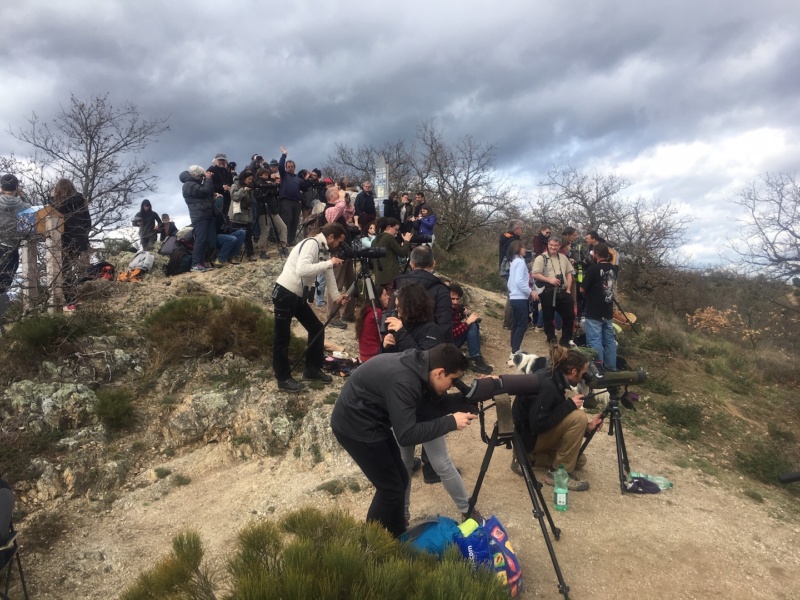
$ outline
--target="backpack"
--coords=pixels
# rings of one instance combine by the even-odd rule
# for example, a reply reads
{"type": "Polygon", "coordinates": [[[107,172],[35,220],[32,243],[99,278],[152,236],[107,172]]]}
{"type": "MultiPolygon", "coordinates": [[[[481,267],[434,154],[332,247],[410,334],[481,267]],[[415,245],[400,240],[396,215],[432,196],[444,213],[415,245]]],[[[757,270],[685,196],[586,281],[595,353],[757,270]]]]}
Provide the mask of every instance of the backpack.
{"type": "Polygon", "coordinates": [[[86,270],[86,275],[79,281],[82,282],[99,279],[103,279],[113,281],[115,278],[115,267],[110,263],[103,261],[102,262],[94,263],[89,265],[86,270]]]}
{"type": "Polygon", "coordinates": [[[324,212],[313,215],[303,222],[302,229],[305,238],[313,237],[320,233],[322,228],[327,222],[324,212]]]}
{"type": "Polygon", "coordinates": [[[139,251],[129,263],[128,268],[132,270],[136,269],[140,269],[148,273],[152,268],[155,262],[155,258],[149,251],[139,251]]]}
{"type": "Polygon", "coordinates": [[[168,236],[164,241],[161,247],[158,252],[159,254],[169,256],[175,247],[177,240],[177,236],[168,236]]]}
{"type": "Polygon", "coordinates": [[[191,267],[192,253],[193,244],[185,240],[177,240],[175,246],[170,255],[169,261],[163,268],[165,276],[171,276],[176,275],[190,271],[191,267]]]}
{"type": "Polygon", "coordinates": [[[454,535],[460,532],[457,523],[452,519],[440,515],[429,518],[409,529],[400,537],[400,541],[410,543],[415,549],[437,555],[440,559],[447,548],[454,544],[454,535]]]}

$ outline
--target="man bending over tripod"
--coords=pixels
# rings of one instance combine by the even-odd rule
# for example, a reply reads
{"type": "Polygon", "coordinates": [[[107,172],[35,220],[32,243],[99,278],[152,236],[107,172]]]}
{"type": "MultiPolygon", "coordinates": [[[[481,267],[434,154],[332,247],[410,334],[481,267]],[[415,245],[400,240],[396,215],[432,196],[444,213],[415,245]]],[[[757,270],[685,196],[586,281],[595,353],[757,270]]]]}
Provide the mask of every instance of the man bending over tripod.
{"type": "MultiPolygon", "coordinates": [[[[539,378],[541,387],[536,395],[518,395],[512,409],[515,426],[520,435],[534,467],[548,468],[544,482],[554,486],[554,472],[562,463],[569,474],[568,490],[585,491],[589,489],[589,483],[578,479],[574,472],[586,464],[586,455],[579,455],[584,435],[602,427],[602,418],[597,414],[590,422],[583,410],[584,396],[580,395],[567,399],[565,393],[567,387],[577,385],[587,371],[588,361],[586,355],[554,344],[550,351],[550,366],[534,372],[539,378]]],[[[518,471],[512,462],[512,470],[518,471]]]]}
{"type": "Polygon", "coordinates": [[[437,439],[451,431],[464,429],[477,415],[467,412],[475,407],[465,403],[461,394],[445,395],[467,367],[467,360],[458,348],[451,344],[440,344],[427,351],[411,350],[398,354],[383,354],[376,356],[356,369],[345,384],[334,407],[331,419],[332,432],[376,489],[366,520],[379,522],[396,538],[406,530],[404,512],[405,494],[409,479],[398,445],[411,446],[437,439]],[[417,414],[419,408],[437,409],[438,418],[418,422],[417,414]]]}

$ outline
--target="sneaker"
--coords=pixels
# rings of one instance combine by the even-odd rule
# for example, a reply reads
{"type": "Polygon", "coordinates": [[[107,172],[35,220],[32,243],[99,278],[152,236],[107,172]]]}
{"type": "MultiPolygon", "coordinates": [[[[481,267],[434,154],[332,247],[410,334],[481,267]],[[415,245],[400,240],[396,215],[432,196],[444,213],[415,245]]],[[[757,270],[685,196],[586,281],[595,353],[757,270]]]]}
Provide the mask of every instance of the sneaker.
{"type": "Polygon", "coordinates": [[[486,363],[482,355],[477,355],[477,356],[469,358],[469,363],[470,369],[476,373],[481,374],[490,374],[493,372],[493,368],[486,363]]]}
{"type": "Polygon", "coordinates": [[[278,388],[285,391],[295,393],[300,392],[304,390],[304,386],[302,384],[291,377],[287,378],[288,379],[278,381],[278,388]]]}
{"type": "MultiPolygon", "coordinates": [[[[581,480],[573,473],[568,473],[568,490],[577,492],[582,491],[588,491],[590,487],[589,482],[581,480]]],[[[554,486],[554,471],[550,468],[545,475],[544,481],[547,485],[554,486]]]]}
{"type": "Polygon", "coordinates": [[[254,255],[246,257],[248,258],[246,259],[251,262],[255,262],[258,261],[258,258],[254,255]]]}
{"type": "Polygon", "coordinates": [[[542,332],[544,331],[544,327],[543,326],[539,326],[537,325],[535,329],[537,333],[538,332],[542,332]]]}
{"type": "Polygon", "coordinates": [[[504,323],[503,328],[505,330],[510,330],[511,328],[511,326],[509,325],[505,325],[504,323]]]}
{"type": "Polygon", "coordinates": [[[280,248],[279,252],[281,256],[285,258],[289,256],[290,251],[289,248],[284,246],[280,248]]]}
{"type": "Polygon", "coordinates": [[[316,305],[317,308],[322,308],[327,307],[327,302],[324,300],[320,301],[316,301],[315,305],[316,305]]]}
{"type": "Polygon", "coordinates": [[[340,320],[335,320],[331,322],[330,321],[329,326],[332,327],[340,329],[347,329],[347,324],[344,322],[340,320]]]}
{"type": "Polygon", "coordinates": [[[268,252],[262,251],[259,253],[259,259],[265,260],[269,258],[268,252]]]}
{"type": "Polygon", "coordinates": [[[422,461],[420,457],[415,457],[413,460],[412,470],[412,474],[415,473],[421,469],[422,465],[422,461]]]}
{"type": "Polygon", "coordinates": [[[203,264],[196,264],[191,267],[191,271],[194,272],[204,272],[209,269],[207,269],[203,264]]]}
{"type": "Polygon", "coordinates": [[[232,265],[237,265],[241,264],[241,261],[239,257],[230,257],[227,262],[232,265]]]}
{"type": "Polygon", "coordinates": [[[303,375],[303,380],[312,381],[319,381],[323,383],[330,383],[334,380],[331,376],[318,369],[305,369],[303,375]]]}
{"type": "Polygon", "coordinates": [[[217,259],[212,263],[215,268],[221,268],[225,267],[225,262],[221,261],[217,259]]]}

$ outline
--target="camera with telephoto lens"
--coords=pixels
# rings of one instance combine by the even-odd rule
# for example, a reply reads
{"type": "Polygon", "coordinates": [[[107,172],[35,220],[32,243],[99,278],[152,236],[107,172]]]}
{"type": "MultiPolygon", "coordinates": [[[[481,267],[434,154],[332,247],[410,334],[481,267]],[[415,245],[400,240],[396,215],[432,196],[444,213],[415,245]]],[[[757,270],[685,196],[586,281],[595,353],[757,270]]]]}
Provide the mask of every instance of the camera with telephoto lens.
{"type": "Polygon", "coordinates": [[[338,256],[344,260],[367,260],[383,258],[387,256],[387,249],[384,247],[356,249],[345,243],[344,243],[339,247],[338,256]]]}
{"type": "Polygon", "coordinates": [[[430,244],[433,240],[433,236],[429,235],[418,234],[411,237],[409,241],[410,244],[430,244]]]}
{"type": "Polygon", "coordinates": [[[639,401],[638,393],[628,391],[627,386],[642,384],[647,380],[648,375],[647,371],[641,368],[634,370],[608,371],[600,371],[594,363],[590,363],[583,377],[583,382],[592,390],[604,389],[608,391],[611,401],[621,402],[623,406],[631,410],[636,410],[633,402],[639,401]],[[624,392],[620,393],[621,386],[625,388],[624,392]]]}

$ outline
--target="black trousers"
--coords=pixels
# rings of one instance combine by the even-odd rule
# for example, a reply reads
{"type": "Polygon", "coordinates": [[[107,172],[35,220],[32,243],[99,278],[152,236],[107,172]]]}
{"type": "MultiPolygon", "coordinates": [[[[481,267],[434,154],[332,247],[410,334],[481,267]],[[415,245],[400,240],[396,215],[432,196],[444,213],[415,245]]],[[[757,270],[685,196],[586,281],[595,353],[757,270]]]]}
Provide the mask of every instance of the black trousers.
{"type": "Polygon", "coordinates": [[[299,201],[286,198],[280,198],[280,215],[288,230],[287,237],[287,245],[294,246],[300,220],[301,210],[301,204],[299,201]]]}
{"type": "Polygon", "coordinates": [[[555,334],[555,328],[553,322],[555,311],[562,317],[562,334],[561,341],[562,345],[567,345],[572,339],[574,328],[574,306],[571,294],[565,290],[559,290],[556,296],[554,307],[553,300],[554,288],[551,287],[544,290],[540,295],[540,299],[542,306],[544,331],[548,342],[556,339],[555,334]]]}
{"type": "MultiPolygon", "coordinates": [[[[291,378],[291,367],[289,359],[289,348],[292,318],[296,318],[308,333],[309,344],[317,334],[323,330],[323,325],[316,316],[313,310],[305,300],[280,285],[276,284],[273,291],[274,317],[275,325],[273,339],[273,369],[276,377],[279,381],[291,378]]],[[[321,334],[309,348],[306,354],[306,369],[321,369],[324,361],[324,334],[321,334]]]]}
{"type": "Polygon", "coordinates": [[[346,450],[376,489],[373,499],[367,514],[367,520],[380,522],[394,537],[398,537],[406,530],[404,513],[405,491],[408,481],[408,473],[402,461],[399,448],[393,436],[383,441],[371,442],[361,442],[340,434],[334,431],[335,436],[341,445],[346,450]]]}

